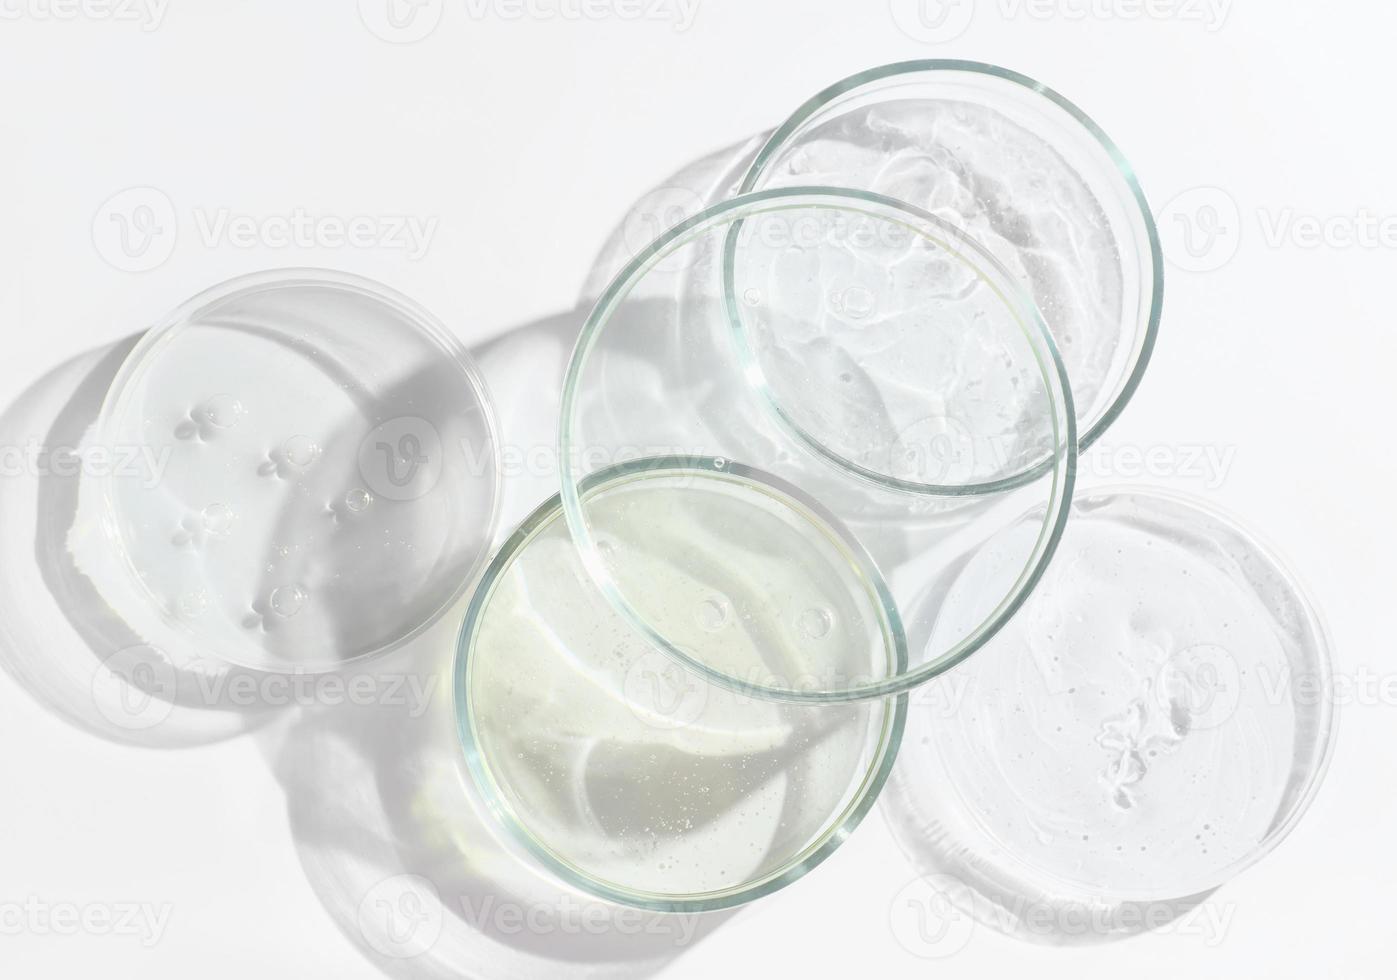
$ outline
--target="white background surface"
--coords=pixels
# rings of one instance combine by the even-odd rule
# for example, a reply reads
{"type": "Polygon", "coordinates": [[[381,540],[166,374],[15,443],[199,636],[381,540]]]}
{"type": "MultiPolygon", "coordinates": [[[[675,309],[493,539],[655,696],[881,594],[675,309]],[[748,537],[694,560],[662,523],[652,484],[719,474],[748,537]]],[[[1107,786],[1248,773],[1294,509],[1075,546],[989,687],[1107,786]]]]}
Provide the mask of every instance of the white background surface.
{"type": "MultiPolygon", "coordinates": [[[[905,34],[885,0],[701,0],[689,29],[676,31],[672,4],[661,19],[504,17],[498,8],[445,0],[439,27],[417,44],[386,44],[345,0],[171,0],[158,23],[97,18],[98,3],[67,17],[61,0],[0,0],[0,401],[8,402],[61,360],[130,334],[202,287],[241,272],[282,265],[329,265],[382,279],[431,307],[470,344],[570,308],[597,249],[633,199],[692,159],[770,126],[823,85],[873,64],[916,57],[963,57],[1003,64],[1045,81],[1093,115],[1131,159],[1156,211],[1200,185],[1224,189],[1223,231],[1239,248],[1220,268],[1192,273],[1170,265],[1161,341],[1144,386],[1106,441],[1115,446],[1213,447],[1230,458],[1222,477],[1189,471],[1140,477],[1120,454],[1086,462],[1086,482],[1158,482],[1205,494],[1258,527],[1299,569],[1329,621],[1341,675],[1356,680],[1392,675],[1393,417],[1397,350],[1388,295],[1397,261],[1397,202],[1390,52],[1397,16],[1386,4],[1233,1],[1219,25],[1210,7],[1103,0],[1043,6],[981,0],[960,37],[930,44],[905,34]],[[438,223],[424,256],[378,247],[246,247],[202,238],[198,216],[408,214],[438,223]],[[112,267],[92,240],[105,201],[133,185],[159,188],[174,205],[179,233],[167,262],[139,274],[112,267]],[[1384,241],[1349,242],[1342,231],[1369,218],[1393,220],[1384,241]],[[1328,242],[1310,242],[1302,222],[1272,241],[1276,228],[1301,218],[1322,223],[1328,242]]],[[[7,976],[373,977],[380,974],[334,926],[307,885],[291,845],[282,791],[250,739],[170,752],[112,745],[63,723],[0,673],[0,903],[150,901],[173,909],[162,940],[148,949],[133,937],[0,933],[0,974],[7,976]]],[[[932,963],[905,950],[889,927],[889,904],[913,875],[876,814],[829,863],[788,891],[744,911],[669,966],[666,977],[789,975],[1106,977],[1388,976],[1395,947],[1387,897],[1397,868],[1391,776],[1397,757],[1397,698],[1372,684],[1345,705],[1330,776],[1308,817],[1276,853],[1219,893],[1235,914],[1220,941],[1172,933],[1087,949],[1038,949],[980,930],[958,954],[932,963]]],[[[1178,257],[1177,219],[1164,214],[1161,230],[1178,257]]]]}

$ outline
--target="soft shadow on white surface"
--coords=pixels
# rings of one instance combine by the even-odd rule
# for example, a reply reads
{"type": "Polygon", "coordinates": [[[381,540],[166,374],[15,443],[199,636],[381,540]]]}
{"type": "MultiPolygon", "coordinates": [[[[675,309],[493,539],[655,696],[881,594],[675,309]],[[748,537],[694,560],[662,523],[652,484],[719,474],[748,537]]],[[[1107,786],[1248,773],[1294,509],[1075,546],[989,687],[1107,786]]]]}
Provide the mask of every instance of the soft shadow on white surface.
{"type": "Polygon", "coordinates": [[[442,978],[638,977],[651,975],[720,926],[729,914],[665,915],[618,907],[567,888],[501,841],[498,828],[462,768],[450,684],[455,632],[447,623],[374,665],[384,703],[315,708],[285,731],[268,729],[263,740],[270,762],[285,791],[292,834],[308,882],[338,928],[389,976],[442,978]],[[400,697],[387,695],[400,680],[400,697]]]}
{"type": "Polygon", "coordinates": [[[181,747],[222,741],[263,723],[273,715],[267,706],[230,697],[233,668],[206,660],[133,602],[112,603],[125,584],[92,509],[91,477],[97,468],[145,464],[88,455],[91,431],[113,376],[137,339],[133,336],[104,349],[87,352],[52,370],[18,397],[0,416],[0,444],[8,455],[0,485],[0,533],[7,545],[0,559],[0,665],[43,706],[63,720],[111,741],[154,747],[181,747]]]}
{"type": "MultiPolygon", "coordinates": [[[[1169,926],[1203,905],[1215,892],[1152,902],[1116,902],[1086,903],[1047,893],[1026,893],[1022,880],[1004,870],[1014,859],[992,843],[987,844],[943,774],[906,764],[895,766],[879,806],[895,839],[920,878],[919,893],[908,898],[908,911],[920,919],[918,927],[928,948],[946,950],[975,922],[1020,940],[1050,946],[1084,946],[1115,942],[1169,926]]],[[[926,696],[914,712],[929,710],[926,696]]]]}
{"type": "MultiPolygon", "coordinates": [[[[99,587],[80,566],[96,565],[105,539],[88,505],[79,506],[81,473],[47,464],[13,468],[0,483],[0,525],[8,541],[30,543],[7,550],[0,571],[0,663],[37,701],[57,716],[107,740],[149,747],[193,746],[230,738],[258,727],[271,765],[285,787],[290,825],[308,882],[347,937],[389,975],[458,977],[649,976],[722,923],[728,915],[669,916],[623,908],[569,890],[495,839],[496,829],[461,770],[448,677],[462,608],[451,610],[434,628],[393,654],[302,688],[269,686],[272,675],[227,667],[189,650],[187,639],[170,635],[128,595],[118,611],[109,597],[123,579],[102,573],[99,587]]],[[[137,338],[83,355],[52,371],[0,415],[0,444],[42,451],[84,447],[112,378],[137,338]]],[[[551,446],[555,427],[557,383],[575,336],[578,316],[567,314],[514,332],[477,352],[485,368],[511,397],[503,407],[516,445],[551,446]]],[[[557,490],[545,453],[508,474],[506,507],[515,518],[557,490]]]]}
{"type": "MultiPolygon", "coordinates": [[[[342,933],[386,974],[407,977],[651,976],[735,913],[682,916],[643,913],[589,898],[562,885],[504,843],[492,818],[461,769],[449,672],[464,603],[406,646],[342,676],[340,688],[317,687],[308,701],[273,704],[262,698],[232,698],[231,676],[247,676],[259,693],[267,675],[241,671],[208,660],[143,613],[132,623],[111,602],[121,576],[103,574],[100,589],[84,568],[101,562],[102,531],[80,500],[81,477],[36,472],[0,481],[0,527],[8,541],[31,541],[31,548],[12,548],[0,564],[0,650],[5,668],[50,711],[104,738],[146,746],[184,746],[219,741],[261,726],[259,741],[286,795],[289,825],[307,880],[342,933]]],[[[519,328],[473,350],[499,413],[503,485],[497,540],[558,489],[557,432],[561,378],[590,303],[519,328]]],[[[63,365],[29,390],[0,417],[0,445],[82,446],[133,338],[63,365]]],[[[755,147],[751,144],[712,155],[675,176],[616,231],[594,270],[584,296],[664,228],[711,201],[755,147]]],[[[628,351],[634,368],[663,378],[666,367],[645,350],[628,351]]],[[[672,317],[668,296],[636,311],[672,317]]],[[[940,537],[946,526],[933,523],[927,534],[940,537]]]]}
{"type": "MultiPolygon", "coordinates": [[[[617,906],[569,889],[508,843],[464,769],[454,712],[451,672],[464,603],[423,636],[370,666],[378,703],[319,707],[305,712],[294,726],[266,730],[262,744],[286,794],[292,834],[308,881],[336,925],[372,961],[392,977],[647,977],[686,951],[734,914],[664,915],[617,906]]],[[[472,351],[495,400],[504,455],[501,536],[558,489],[555,441],[560,380],[585,310],[522,326],[472,351]]]]}
{"type": "MultiPolygon", "coordinates": [[[[920,914],[940,914],[941,922],[922,921],[921,928],[945,928],[954,941],[958,915],[1024,940],[1053,945],[1081,945],[1114,941],[1160,928],[1194,911],[1211,893],[1146,904],[1067,910],[1110,917],[1106,927],[1075,928],[1072,914],[1056,916],[1046,930],[1025,917],[1055,907],[1051,895],[1029,895],[988,856],[995,848],[977,838],[973,822],[953,793],[937,790],[950,785],[943,775],[912,766],[904,758],[895,768],[880,805],[893,835],[926,886],[941,896],[935,903],[918,894],[920,914]]],[[[907,640],[912,652],[926,649],[949,587],[985,541],[1036,501],[1034,488],[978,499],[947,508],[917,533],[902,537],[879,558],[885,573],[915,585],[916,599],[907,640]]],[[[660,224],[671,224],[733,193],[765,136],[760,135],[747,143],[727,148],[690,164],[641,198],[610,237],[583,290],[584,303],[599,296],[632,255],[644,245],[642,232],[660,224]]],[[[651,389],[664,392],[697,376],[712,384],[714,372],[667,364],[659,354],[632,346],[625,369],[616,371],[613,389],[644,388],[639,380],[647,371],[662,377],[651,389]]],[[[674,277],[674,294],[657,296],[639,319],[681,326],[684,321],[680,270],[674,277]]],[[[953,697],[959,678],[955,671],[912,694],[913,713],[935,710],[943,697],[953,697]]],[[[645,336],[650,323],[640,322],[634,335],[645,336]]],[[[661,401],[649,407],[654,414],[664,411],[661,401]]],[[[728,404],[732,397],[714,397],[715,404],[728,404]]]]}

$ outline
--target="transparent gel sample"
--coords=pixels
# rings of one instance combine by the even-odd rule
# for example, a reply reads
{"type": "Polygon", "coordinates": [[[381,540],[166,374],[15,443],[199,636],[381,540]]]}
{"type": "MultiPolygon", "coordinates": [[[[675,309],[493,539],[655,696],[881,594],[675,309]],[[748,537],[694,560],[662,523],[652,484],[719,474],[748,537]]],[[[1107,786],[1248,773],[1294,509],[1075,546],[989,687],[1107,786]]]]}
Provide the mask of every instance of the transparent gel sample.
{"type": "MultiPolygon", "coordinates": [[[[663,911],[699,911],[741,904],[797,879],[831,852],[874,801],[899,744],[905,698],[821,708],[759,701],[714,687],[655,649],[612,609],[587,576],[555,497],[525,522],[488,567],[463,629],[456,673],[459,722],[470,773],[511,835],[569,883],[606,899],[663,911]]],[[[674,472],[658,477],[644,471],[603,477],[588,492],[602,522],[604,547],[647,546],[656,532],[666,537],[647,570],[656,594],[673,594],[686,641],[699,647],[727,634],[757,670],[769,669],[771,658],[799,661],[811,638],[833,641],[850,620],[847,606],[868,584],[833,551],[811,546],[780,569],[787,587],[780,597],[767,596],[754,576],[748,593],[700,598],[710,562],[730,560],[732,543],[712,537],[734,489],[700,471],[682,488],[674,472]],[[749,605],[784,600],[783,629],[775,634],[757,633],[749,605]],[[660,525],[637,519],[637,512],[666,516],[660,525]]],[[[778,562],[789,542],[828,539],[827,527],[798,528],[802,509],[771,496],[746,545],[753,561],[778,562]]]]}
{"type": "MultiPolygon", "coordinates": [[[[924,209],[959,228],[994,255],[1032,297],[1052,331],[1068,371],[1087,447],[1122,409],[1142,375],[1158,324],[1162,294],[1162,263],[1152,216],[1129,166],[1103,132],[1070,102],[1028,78],[994,66],[955,61],[915,61],[872,69],[835,84],[800,107],[766,141],[740,185],[740,191],[787,186],[832,186],[874,191],[924,209]]],[[[994,356],[971,335],[962,334],[904,367],[929,390],[978,387],[985,376],[985,358],[994,356]]],[[[877,332],[896,313],[871,302],[865,285],[850,280],[825,300],[844,317],[861,322],[860,343],[876,343],[877,332]]],[[[790,384],[780,396],[796,405],[803,399],[800,387],[790,384]]],[[[1017,448],[1001,441],[1000,451],[1010,460],[1017,448]]]]}
{"type": "Polygon", "coordinates": [[[100,442],[115,455],[154,461],[143,473],[116,470],[103,482],[105,525],[113,544],[148,601],[208,653],[239,665],[268,670],[320,670],[391,648],[426,627],[459,596],[483,561],[494,527],[499,482],[493,419],[486,394],[463,347],[429,314],[378,284],[334,273],[287,271],[238,279],[198,297],[141,339],[113,384],[99,422],[100,442]]]}
{"type": "MultiPolygon", "coordinates": [[[[1163,263],[1153,216],[1131,166],[1101,127],[1060,94],[1021,74],[986,63],[932,59],[886,65],[846,78],[809,99],[776,129],[693,162],[638,199],[609,238],[582,291],[583,300],[594,301],[625,259],[636,255],[654,234],[719,201],[757,189],[811,185],[874,191],[924,209],[963,230],[996,257],[1038,306],[1052,331],[1071,380],[1083,447],[1091,446],[1120,414],[1144,376],[1163,309],[1163,263]]],[[[984,350],[963,343],[923,357],[915,366],[927,390],[977,387],[984,350]]],[[[875,343],[888,315],[855,282],[836,289],[821,302],[870,328],[850,337],[854,345],[875,343]]],[[[947,458],[974,418],[955,416],[911,433],[924,457],[947,458]]],[[[779,360],[764,353],[776,395],[795,414],[817,410],[799,383],[781,383],[779,360]]],[[[1017,452],[1014,432],[1000,430],[993,448],[1007,467],[1017,452]]],[[[964,509],[968,501],[947,501],[935,510],[943,517],[964,509]]],[[[681,265],[667,268],[680,291],[688,270],[681,265]]],[[[745,290],[733,284],[732,295],[739,299],[745,290]]]]}
{"type": "Polygon", "coordinates": [[[750,376],[759,379],[779,416],[790,422],[809,443],[867,473],[917,484],[982,485],[1032,469],[1052,455],[1054,435],[1040,366],[1027,349],[1020,331],[1006,322],[1005,301],[972,260],[957,253],[955,246],[922,248],[913,234],[892,221],[834,212],[826,215],[759,215],[733,234],[732,282],[750,376]]]}
{"type": "MultiPolygon", "coordinates": [[[[973,652],[1025,596],[1052,553],[1069,502],[1075,464],[1075,421],[1065,371],[1039,313],[990,255],[956,229],[921,211],[876,195],[828,189],[782,189],[738,197],[701,213],[653,242],[614,279],[587,320],[565,378],[561,431],[562,499],[570,527],[602,592],[643,635],[716,683],[760,697],[832,703],[901,693],[973,652]],[[756,669],[720,637],[693,649],[677,607],[692,607],[709,594],[731,597],[755,589],[779,598],[785,586],[780,569],[803,553],[793,538],[754,561],[739,553],[706,569],[703,587],[678,603],[648,587],[653,559],[680,560],[658,517],[636,513],[660,531],[603,550],[600,517],[576,492],[592,475],[616,465],[703,470],[776,488],[841,533],[853,564],[871,568],[882,610],[853,601],[828,632],[814,630],[797,661],[756,669]],[[982,622],[938,647],[920,644],[897,671],[908,635],[926,635],[936,608],[925,601],[926,581],[946,571],[956,530],[947,505],[1015,486],[1030,469],[1041,478],[1022,492],[1048,504],[1041,527],[1018,554],[1018,572],[991,599],[982,622]],[[979,351],[974,384],[930,384],[921,368],[970,347],[979,351]]],[[[734,495],[725,505],[720,539],[742,544],[749,525],[766,520],[757,496],[734,495]]],[[[793,612],[779,600],[747,610],[756,629],[776,634],[793,612]]]]}
{"type": "MultiPolygon", "coordinates": [[[[978,901],[1001,909],[1043,904],[1108,908],[1124,903],[1178,900],[1214,889],[1271,848],[1298,820],[1322,777],[1332,728],[1328,650],[1317,616],[1287,572],[1246,532],[1198,502],[1153,491],[1135,490],[1080,495],[1053,566],[1015,618],[978,656],[922,691],[911,712],[907,750],[887,802],[893,829],[921,872],[955,876],[978,901]]],[[[983,591],[1006,572],[1005,557],[1037,518],[1030,513],[973,554],[948,592],[938,627],[956,631],[974,619],[983,591]]],[[[1014,922],[974,908],[990,922],[1014,922]]]]}

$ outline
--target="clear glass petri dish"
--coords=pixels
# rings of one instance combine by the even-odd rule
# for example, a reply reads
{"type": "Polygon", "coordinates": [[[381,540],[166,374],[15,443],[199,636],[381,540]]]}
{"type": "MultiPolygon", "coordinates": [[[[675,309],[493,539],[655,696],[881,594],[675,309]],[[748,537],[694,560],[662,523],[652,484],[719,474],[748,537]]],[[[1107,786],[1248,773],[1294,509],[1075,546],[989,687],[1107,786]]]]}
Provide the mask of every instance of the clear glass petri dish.
{"type": "MultiPolygon", "coordinates": [[[[1326,773],[1336,723],[1328,639],[1312,601],[1271,549],[1233,519],[1200,500],[1151,488],[1094,489],[1077,497],[1057,561],[1013,622],[974,659],[913,698],[905,752],[885,796],[885,813],[902,850],[953,904],[977,921],[1042,942],[1102,941],[1164,924],[1169,910],[1180,915],[1275,848],[1303,817],[1326,773]],[[1069,924],[1092,926],[1073,937],[1069,924]]],[[[995,553],[1032,532],[1039,515],[1030,512],[1001,532],[967,562],[943,605],[944,628],[956,633],[958,618],[975,619],[980,593],[996,575],[995,553]]]]}
{"type": "Polygon", "coordinates": [[[1050,560],[1067,514],[1076,467],[1076,426],[1067,374],[1041,315],[996,260],[963,232],[910,205],[864,191],[785,187],[716,204],[665,233],[622,269],[587,319],[565,376],[560,433],[563,509],[586,568],[605,596],[641,634],[709,681],[752,696],[823,703],[882,697],[909,690],[970,655],[1012,616],[1050,560]],[[908,635],[923,636],[936,608],[923,601],[927,579],[946,571],[953,528],[938,529],[948,501],[992,493],[1027,469],[1045,474],[1027,491],[1048,504],[1038,535],[1015,557],[1015,575],[979,623],[935,647],[920,642],[908,656],[908,635]],[[588,477],[619,465],[657,471],[626,513],[645,533],[617,534],[580,492],[588,477]],[[846,580],[836,591],[806,575],[802,562],[832,549],[845,553],[846,580]],[[701,559],[685,552],[696,535],[711,542],[701,559]],[[876,603],[832,601],[841,594],[877,599],[876,603]]]}
{"type": "Polygon", "coordinates": [[[192,298],[141,338],[109,388],[97,425],[98,443],[116,464],[100,475],[102,526],[139,595],[200,652],[239,666],[269,672],[320,672],[388,651],[424,631],[462,596],[484,563],[495,530],[500,476],[494,416],[488,394],[466,350],[444,325],[410,299],[366,278],[330,271],[290,269],[258,273],[229,281],[192,298]]]}
{"type": "MultiPolygon", "coordinates": [[[[1122,412],[1144,375],[1158,332],[1163,300],[1163,260],[1154,218],[1130,164],[1100,127],[1062,95],[1022,74],[991,65],[959,60],[918,60],[876,67],[842,80],[809,99],[769,136],[740,182],[739,193],[784,186],[832,185],[873,191],[913,204],[960,228],[998,258],[1036,303],[1053,333],[1072,383],[1083,449],[1090,447],[1122,412]]],[[[1026,483],[1041,474],[1027,470],[1005,475],[1026,483]]]]}
{"type": "MultiPolygon", "coordinates": [[[[876,800],[900,745],[907,698],[818,707],[755,700],[706,684],[650,646],[602,597],[581,564],[556,495],[525,520],[492,560],[473,596],[460,635],[454,677],[457,723],[467,771],[511,845],[532,856],[569,885],[605,900],[660,912],[701,912],[737,906],[776,891],[811,871],[845,840],[876,800]]],[[[623,515],[649,483],[666,479],[652,470],[620,467],[590,478],[581,492],[598,513],[611,514],[618,542],[638,528],[623,515]]],[[[821,575],[838,581],[840,555],[829,554],[821,575]]],[[[700,534],[687,543],[700,553],[711,544],[700,534]]]]}

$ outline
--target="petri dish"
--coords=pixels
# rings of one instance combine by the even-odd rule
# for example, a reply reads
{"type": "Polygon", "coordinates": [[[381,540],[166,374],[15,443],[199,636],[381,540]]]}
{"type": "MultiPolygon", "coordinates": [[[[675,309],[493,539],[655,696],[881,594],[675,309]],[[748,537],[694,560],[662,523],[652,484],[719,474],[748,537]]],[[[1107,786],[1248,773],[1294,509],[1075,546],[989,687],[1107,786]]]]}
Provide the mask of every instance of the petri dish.
{"type": "MultiPolygon", "coordinates": [[[[474,594],[461,632],[454,675],[458,728],[469,775],[511,844],[532,855],[569,885],[608,901],[663,912],[700,912],[740,905],[792,883],[833,853],[871,807],[895,758],[905,717],[906,698],[818,707],[756,700],[704,683],[645,642],[602,596],[586,573],[555,496],[526,520],[493,558],[474,594]]],[[[666,470],[619,468],[590,479],[583,493],[619,543],[638,529],[625,513],[645,498],[666,500],[675,492],[666,470]]],[[[855,602],[838,588],[848,573],[837,554],[810,555],[810,578],[828,583],[832,601],[855,602]]],[[[716,603],[701,610],[700,629],[722,630],[729,612],[716,603]]],[[[756,638],[765,648],[798,652],[800,642],[791,634],[756,638]]],[[[686,541],[694,553],[708,554],[714,544],[700,533],[686,541]]]]}
{"type": "MultiPolygon", "coordinates": [[[[913,204],[960,228],[993,254],[1033,299],[1051,329],[1071,380],[1084,448],[1090,447],[1124,409],[1143,377],[1157,334],[1163,302],[1163,256],[1152,213],[1130,165],[1102,129],[1067,99],[1031,78],[993,65],[953,60],[918,60],[876,67],[842,80],[809,99],[770,135],[739,184],[739,193],[782,186],[832,185],[873,191],[913,204]]],[[[798,388],[775,393],[783,399],[800,400],[798,388]]],[[[1031,481],[1037,474],[1025,469],[1020,479],[1031,481]]],[[[931,362],[926,370],[953,370],[931,362]]]]}
{"type": "Polygon", "coordinates": [[[912,206],[865,191],[784,187],[723,201],[672,228],[634,258],[612,282],[585,323],[564,381],[560,443],[563,511],[590,575],[614,606],[642,635],[711,682],[757,697],[824,703],[882,697],[908,690],[971,654],[1013,613],[1049,561],[1067,513],[1076,466],[1076,427],[1067,375],[1042,317],[996,260],[961,231],[912,206]],[[993,600],[984,620],[935,648],[918,642],[909,658],[907,636],[924,633],[935,606],[921,601],[928,577],[945,572],[955,528],[938,529],[947,501],[987,495],[1016,483],[1026,467],[1045,474],[1023,491],[1048,504],[1039,532],[1020,555],[1019,575],[993,600]],[[630,512],[643,531],[611,541],[579,489],[589,477],[619,465],[657,468],[676,488],[669,496],[650,494],[630,512]],[[886,609],[850,605],[837,615],[807,585],[802,555],[844,548],[851,591],[883,597],[886,609]],[[745,635],[780,634],[794,624],[805,641],[802,657],[754,659],[744,645],[745,635]],[[743,628],[694,633],[701,609],[716,598],[743,628]],[[685,541],[705,534],[712,544],[679,581],[658,569],[684,562],[685,541]],[[778,388],[799,387],[798,402],[772,394],[778,388]]]}
{"type": "Polygon", "coordinates": [[[469,356],[447,328],[413,301],[371,280],[336,272],[292,269],[253,274],[216,286],[182,305],[134,346],[108,390],[98,421],[98,443],[115,459],[139,462],[101,474],[102,525],[139,595],[202,651],[239,666],[273,672],[326,671],[391,649],[424,630],[464,594],[486,558],[495,527],[500,479],[492,404],[469,356]]]}
{"type": "MultiPolygon", "coordinates": [[[[1183,910],[1267,854],[1296,826],[1322,782],[1333,742],[1334,706],[1327,636],[1315,608],[1285,566],[1250,532],[1202,501],[1156,489],[1097,489],[1078,497],[1055,563],[1016,617],[977,657],[919,693],[910,711],[906,750],[886,796],[886,814],[904,852],[966,915],[1029,939],[1062,941],[1042,924],[1094,922],[1097,941],[1150,923],[1140,907],[1183,910]]],[[[1031,534],[1038,515],[1029,514],[1004,529],[965,564],[942,609],[946,630],[957,631],[957,618],[975,619],[980,591],[1006,570],[1000,560],[1015,538],[1031,534]]]]}

